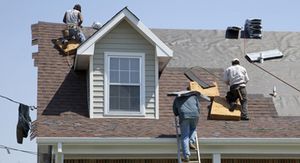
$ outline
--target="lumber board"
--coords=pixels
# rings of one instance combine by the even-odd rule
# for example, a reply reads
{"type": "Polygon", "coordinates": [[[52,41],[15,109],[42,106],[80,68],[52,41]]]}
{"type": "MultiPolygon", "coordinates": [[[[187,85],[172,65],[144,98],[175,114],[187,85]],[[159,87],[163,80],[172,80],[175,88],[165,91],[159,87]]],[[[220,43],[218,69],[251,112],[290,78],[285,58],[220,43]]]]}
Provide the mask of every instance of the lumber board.
{"type": "Polygon", "coordinates": [[[240,113],[241,106],[238,102],[237,107],[234,111],[230,111],[229,109],[230,107],[225,98],[226,97],[221,97],[217,96],[219,97],[214,97],[212,104],[211,103],[210,119],[217,120],[240,120],[241,111],[240,113]]]}
{"type": "Polygon", "coordinates": [[[74,54],[75,54],[76,51],[80,44],[81,43],[79,43],[75,40],[69,40],[67,45],[65,47],[63,44],[61,40],[62,39],[58,39],[54,41],[54,43],[57,47],[58,49],[64,53],[69,55],[74,54]]]}
{"type": "Polygon", "coordinates": [[[193,81],[191,81],[190,84],[190,88],[191,90],[200,92],[200,93],[210,97],[220,96],[220,95],[217,83],[215,81],[214,84],[215,86],[214,87],[206,88],[205,89],[200,86],[197,82],[193,81]]]}

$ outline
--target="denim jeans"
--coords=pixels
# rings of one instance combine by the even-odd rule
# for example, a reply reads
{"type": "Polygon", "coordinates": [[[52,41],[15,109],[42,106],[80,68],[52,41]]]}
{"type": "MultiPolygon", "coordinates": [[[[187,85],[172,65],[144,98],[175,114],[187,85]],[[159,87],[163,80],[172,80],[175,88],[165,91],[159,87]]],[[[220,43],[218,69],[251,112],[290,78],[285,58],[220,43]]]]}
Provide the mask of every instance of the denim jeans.
{"type": "Polygon", "coordinates": [[[85,41],[86,39],[84,35],[79,29],[71,28],[69,30],[69,38],[67,39],[75,39],[81,43],[85,41]],[[74,37],[76,38],[73,38],[74,37]]]}
{"type": "Polygon", "coordinates": [[[194,118],[192,119],[185,119],[181,120],[180,125],[181,137],[181,141],[183,153],[183,157],[186,158],[190,156],[190,152],[189,143],[191,143],[195,144],[196,142],[196,137],[195,131],[196,133],[196,127],[198,122],[198,118],[194,118]]]}

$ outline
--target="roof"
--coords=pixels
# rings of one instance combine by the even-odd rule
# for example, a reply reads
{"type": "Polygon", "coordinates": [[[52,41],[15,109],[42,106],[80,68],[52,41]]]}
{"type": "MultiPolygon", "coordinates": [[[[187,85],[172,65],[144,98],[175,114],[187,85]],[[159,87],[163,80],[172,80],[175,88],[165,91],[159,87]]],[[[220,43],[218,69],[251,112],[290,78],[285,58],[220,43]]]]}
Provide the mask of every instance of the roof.
{"type": "MultiPolygon", "coordinates": [[[[230,40],[224,39],[225,31],[207,30],[179,30],[157,29],[152,30],[163,42],[174,50],[174,57],[161,75],[159,82],[160,86],[159,95],[160,100],[159,105],[159,119],[126,119],[106,118],[90,119],[88,116],[86,71],[75,71],[71,68],[74,60],[74,56],[67,56],[60,54],[58,50],[54,48],[51,40],[61,36],[61,31],[64,27],[63,24],[40,22],[37,24],[32,25],[32,38],[36,40],[39,52],[33,55],[35,64],[38,68],[38,104],[37,119],[36,123],[37,127],[37,137],[152,137],[156,138],[175,137],[174,119],[172,109],[173,97],[168,97],[166,93],[185,89],[189,80],[184,74],[185,71],[194,66],[200,66],[206,69],[198,69],[197,74],[202,76],[202,79],[209,82],[216,81],[220,89],[221,95],[225,95],[227,87],[221,80],[224,67],[228,66],[232,58],[238,57],[243,65],[248,68],[249,74],[251,80],[248,87],[249,97],[249,112],[251,119],[250,121],[219,121],[207,119],[209,102],[201,101],[201,115],[199,123],[198,136],[204,138],[234,138],[238,137],[255,138],[267,138],[271,137],[278,138],[300,138],[300,117],[296,116],[281,116],[276,114],[281,112],[276,110],[272,98],[266,93],[272,89],[263,87],[276,80],[265,73],[258,70],[255,66],[244,59],[242,54],[243,50],[243,40],[230,40]],[[262,76],[271,80],[267,81],[257,78],[262,76]]],[[[263,40],[247,40],[247,50],[252,51],[261,50],[267,47],[266,43],[273,45],[273,40],[276,42],[276,46],[285,54],[284,58],[272,61],[265,61],[263,65],[259,65],[280,75],[285,73],[272,68],[275,64],[290,63],[291,68],[295,68],[297,62],[299,58],[291,55],[299,54],[300,50],[293,41],[300,40],[300,33],[295,33],[265,32],[263,40]],[[289,46],[280,45],[280,41],[287,42],[289,46]]],[[[279,93],[279,98],[286,91],[290,91],[291,95],[297,95],[297,91],[286,90],[279,93]]],[[[283,87],[289,89],[278,81],[274,84],[276,84],[278,91],[283,87]]],[[[298,79],[300,76],[294,69],[289,72],[295,73],[292,78],[298,79]]],[[[87,35],[91,35],[94,31],[86,27],[85,31],[87,35]]],[[[289,78],[290,79],[286,79],[294,84],[300,85],[300,83],[289,78]]],[[[284,65],[282,68],[289,67],[284,65]]]]}
{"type": "Polygon", "coordinates": [[[239,58],[241,65],[247,69],[250,80],[247,86],[248,93],[257,94],[262,94],[266,97],[270,97],[274,86],[277,88],[277,94],[276,98],[273,98],[277,111],[280,116],[300,116],[300,111],[299,107],[300,103],[300,72],[298,71],[300,58],[300,47],[298,46],[300,38],[300,32],[268,32],[264,31],[262,39],[225,39],[226,31],[224,30],[188,30],[166,29],[152,29],[153,32],[174,51],[174,56],[168,65],[170,67],[188,67],[199,66],[207,68],[219,68],[224,69],[231,65],[231,60],[234,58],[239,58]],[[271,60],[267,60],[262,63],[250,63],[245,57],[247,53],[251,53],[264,51],[276,49],[282,52],[284,56],[281,58],[271,60]]]}

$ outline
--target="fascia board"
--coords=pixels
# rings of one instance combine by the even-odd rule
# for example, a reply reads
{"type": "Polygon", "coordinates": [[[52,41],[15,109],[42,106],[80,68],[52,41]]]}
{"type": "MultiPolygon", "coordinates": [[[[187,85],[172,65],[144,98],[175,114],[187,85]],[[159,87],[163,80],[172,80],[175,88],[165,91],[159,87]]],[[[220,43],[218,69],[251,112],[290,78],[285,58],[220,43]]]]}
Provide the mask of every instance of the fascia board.
{"type": "MultiPolygon", "coordinates": [[[[54,145],[55,146],[60,142],[63,146],[63,153],[74,154],[81,154],[85,153],[91,154],[91,152],[95,154],[102,154],[105,152],[118,155],[121,154],[149,154],[149,151],[160,150],[155,152],[158,154],[167,153],[172,154],[176,153],[176,138],[142,138],[138,137],[134,138],[110,138],[70,137],[50,137],[37,137],[37,142],[38,146],[54,145]],[[116,148],[118,149],[116,152],[116,148]]],[[[224,154],[267,154],[271,155],[286,154],[299,154],[300,140],[299,138],[201,138],[200,140],[199,138],[201,154],[211,154],[215,153],[224,154]]]]}
{"type": "MultiPolygon", "coordinates": [[[[157,57],[170,57],[172,56],[168,56],[170,55],[163,50],[157,45],[156,44],[155,49],[157,57]]],[[[173,51],[172,54],[173,56],[173,51]]]]}
{"type": "MultiPolygon", "coordinates": [[[[37,137],[36,141],[37,141],[38,144],[49,144],[61,142],[63,143],[78,144],[128,144],[126,143],[133,144],[147,144],[172,143],[176,142],[176,138],[163,138],[141,137],[108,137],[104,138],[96,137],[37,137]]],[[[202,145],[249,145],[247,144],[256,145],[300,145],[300,138],[199,138],[199,143],[200,141],[202,145]]]]}

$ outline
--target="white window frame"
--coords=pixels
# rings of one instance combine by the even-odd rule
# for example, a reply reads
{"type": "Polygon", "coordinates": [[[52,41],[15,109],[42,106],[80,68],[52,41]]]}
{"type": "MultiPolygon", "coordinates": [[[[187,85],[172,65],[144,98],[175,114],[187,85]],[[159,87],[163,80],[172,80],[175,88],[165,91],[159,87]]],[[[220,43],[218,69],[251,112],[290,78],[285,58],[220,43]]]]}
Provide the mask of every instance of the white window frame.
{"type": "Polygon", "coordinates": [[[104,66],[105,70],[104,81],[104,96],[105,94],[104,101],[104,115],[115,116],[145,116],[145,55],[144,53],[130,52],[104,52],[104,66]],[[138,112],[115,111],[110,111],[109,106],[109,97],[110,87],[109,83],[110,71],[110,61],[109,63],[111,57],[130,58],[140,58],[140,111],[138,112]]]}

